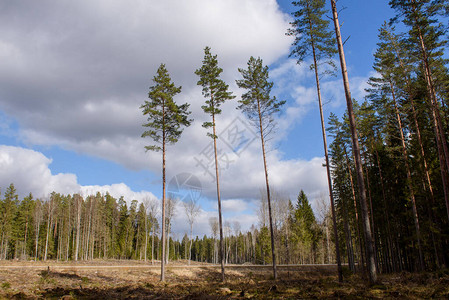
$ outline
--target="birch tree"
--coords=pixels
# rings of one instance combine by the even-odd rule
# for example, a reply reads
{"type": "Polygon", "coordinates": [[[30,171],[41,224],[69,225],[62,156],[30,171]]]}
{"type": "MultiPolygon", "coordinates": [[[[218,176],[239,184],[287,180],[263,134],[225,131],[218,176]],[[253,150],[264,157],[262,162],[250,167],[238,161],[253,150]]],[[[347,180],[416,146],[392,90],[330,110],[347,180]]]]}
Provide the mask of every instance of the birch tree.
{"type": "Polygon", "coordinates": [[[191,258],[191,251],[193,239],[193,227],[194,223],[200,212],[200,207],[197,200],[190,197],[189,199],[182,203],[187,217],[190,228],[190,237],[188,263],[190,266],[191,258]]]}

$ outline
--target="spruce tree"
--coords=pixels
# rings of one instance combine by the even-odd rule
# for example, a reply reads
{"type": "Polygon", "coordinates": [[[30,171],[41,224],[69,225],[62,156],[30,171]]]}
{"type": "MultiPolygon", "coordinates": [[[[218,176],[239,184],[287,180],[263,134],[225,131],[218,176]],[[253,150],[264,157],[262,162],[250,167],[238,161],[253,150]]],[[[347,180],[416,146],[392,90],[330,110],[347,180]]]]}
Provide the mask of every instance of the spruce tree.
{"type": "Polygon", "coordinates": [[[296,233],[298,236],[300,241],[306,245],[310,249],[312,249],[316,234],[314,228],[316,224],[316,220],[311,206],[306,195],[302,189],[297,198],[294,215],[295,217],[296,233]]]}
{"type": "Polygon", "coordinates": [[[25,197],[20,203],[17,208],[17,212],[14,221],[14,237],[17,242],[19,248],[15,251],[16,253],[15,258],[27,258],[27,251],[31,242],[30,235],[32,231],[32,215],[34,207],[34,201],[31,193],[25,197]]]}
{"type": "Polygon", "coordinates": [[[141,107],[143,114],[148,117],[148,123],[142,124],[147,129],[142,135],[142,137],[149,137],[154,140],[154,144],[144,147],[148,150],[153,151],[162,151],[162,237],[161,281],[165,281],[165,213],[166,191],[166,146],[177,142],[182,134],[184,127],[190,126],[192,120],[188,119],[190,113],[188,110],[190,104],[177,105],[173,98],[181,92],[181,87],[177,87],[172,81],[168,72],[164,64],[161,64],[157,71],[156,75],[153,79],[154,85],[150,87],[148,98],[141,107]]]}
{"type": "Polygon", "coordinates": [[[8,254],[10,247],[10,240],[13,236],[13,228],[12,228],[14,217],[16,213],[18,202],[18,196],[14,184],[11,183],[5,192],[4,199],[0,201],[0,233],[1,237],[0,252],[0,259],[4,259],[8,258],[8,254]]]}

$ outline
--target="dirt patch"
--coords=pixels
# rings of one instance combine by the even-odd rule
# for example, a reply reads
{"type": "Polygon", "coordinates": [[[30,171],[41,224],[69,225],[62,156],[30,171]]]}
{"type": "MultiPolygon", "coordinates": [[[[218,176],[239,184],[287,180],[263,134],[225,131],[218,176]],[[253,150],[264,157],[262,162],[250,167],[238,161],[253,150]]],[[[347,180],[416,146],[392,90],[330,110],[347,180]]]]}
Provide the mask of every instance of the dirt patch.
{"type": "Polygon", "coordinates": [[[334,266],[301,266],[279,267],[279,280],[273,281],[271,267],[249,266],[226,266],[226,283],[221,282],[220,267],[215,265],[199,264],[189,266],[178,263],[168,264],[165,283],[159,281],[160,267],[134,261],[114,261],[115,265],[109,261],[83,262],[75,264],[50,262],[36,263],[12,262],[8,265],[3,261],[0,265],[0,298],[25,299],[47,298],[54,299],[200,299],[295,299],[302,298],[335,299],[342,298],[361,299],[406,298],[411,299],[434,298],[449,298],[449,272],[411,274],[413,273],[404,273],[389,275],[380,275],[378,284],[369,287],[365,279],[358,276],[347,276],[342,284],[338,282],[334,266]]]}

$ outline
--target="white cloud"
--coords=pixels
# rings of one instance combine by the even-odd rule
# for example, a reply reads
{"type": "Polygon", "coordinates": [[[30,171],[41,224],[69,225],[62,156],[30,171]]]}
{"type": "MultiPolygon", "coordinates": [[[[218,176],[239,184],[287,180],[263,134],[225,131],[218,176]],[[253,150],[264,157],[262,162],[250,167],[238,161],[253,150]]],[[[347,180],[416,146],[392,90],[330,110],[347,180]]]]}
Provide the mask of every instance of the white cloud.
{"type": "Polygon", "coordinates": [[[146,198],[156,198],[151,192],[145,191],[136,192],[131,190],[126,184],[122,183],[108,185],[98,186],[100,185],[81,186],[80,190],[82,195],[93,195],[99,192],[103,194],[109,193],[112,196],[117,199],[123,196],[126,201],[136,200],[141,201],[146,198]]]}
{"type": "Polygon", "coordinates": [[[62,193],[71,193],[79,191],[80,186],[77,182],[77,177],[73,174],[59,174],[53,175],[48,167],[52,160],[46,157],[42,153],[31,150],[18,147],[6,146],[1,145],[0,148],[0,187],[4,189],[11,183],[14,184],[20,196],[24,196],[31,192],[34,196],[39,197],[46,196],[54,191],[62,193]]]}
{"type": "MultiPolygon", "coordinates": [[[[186,2],[172,1],[136,1],[131,5],[125,1],[104,1],[99,0],[67,3],[55,3],[48,1],[29,3],[26,10],[19,4],[7,6],[0,19],[1,44],[0,61],[0,83],[3,102],[1,108],[18,119],[23,129],[37,131],[42,135],[26,135],[30,143],[47,143],[41,136],[47,136],[64,144],[87,142],[100,138],[112,139],[122,135],[139,137],[141,120],[139,106],[144,100],[153,75],[161,62],[165,62],[174,80],[188,91],[196,85],[196,77],[192,72],[201,65],[204,46],[211,45],[214,53],[218,53],[221,66],[226,70],[224,76],[233,81],[237,66],[244,64],[250,55],[260,55],[268,62],[272,62],[287,52],[290,39],[283,34],[288,23],[287,16],[281,13],[275,0],[239,0],[215,1],[199,0],[186,2]]],[[[195,105],[202,96],[197,94],[196,99],[188,99],[195,105]]]]}
{"type": "MultiPolygon", "coordinates": [[[[119,183],[108,185],[95,185],[83,186],[77,183],[77,177],[73,174],[52,174],[49,167],[52,161],[40,152],[20,147],[6,146],[0,146],[0,187],[4,190],[11,183],[13,183],[18,192],[20,199],[32,192],[33,196],[38,198],[48,196],[51,192],[55,192],[63,194],[70,194],[79,193],[85,197],[91,195],[95,195],[98,191],[101,195],[108,193],[112,196],[117,199],[123,196],[128,203],[134,199],[140,201],[145,198],[154,198],[161,202],[151,192],[145,191],[136,192],[132,190],[125,183],[119,183]]],[[[247,208],[247,203],[242,200],[223,200],[223,211],[229,213],[233,212],[238,214],[226,220],[230,221],[239,220],[242,224],[242,228],[249,228],[253,223],[254,217],[250,215],[242,214],[243,210],[247,208]]],[[[183,234],[189,231],[188,223],[182,203],[178,202],[175,211],[173,222],[173,232],[176,233],[178,238],[182,238],[183,234]]],[[[194,225],[194,234],[201,236],[210,234],[209,218],[213,217],[217,217],[217,210],[207,211],[201,209],[200,215],[197,218],[194,225]]]]}
{"type": "Polygon", "coordinates": [[[244,200],[238,199],[229,199],[227,200],[223,200],[222,203],[223,212],[226,213],[239,213],[244,211],[247,210],[247,204],[244,200]]]}
{"type": "MultiPolygon", "coordinates": [[[[200,110],[204,100],[193,71],[201,65],[204,46],[209,45],[218,56],[220,66],[224,69],[223,77],[238,96],[241,92],[236,87],[234,80],[239,77],[237,67],[245,67],[249,56],[261,57],[268,66],[288,54],[292,38],[284,35],[289,26],[289,16],[281,12],[275,0],[226,0],[158,1],[136,0],[132,5],[122,0],[108,0],[60,2],[43,0],[24,4],[16,1],[0,12],[0,110],[18,122],[20,139],[28,145],[56,145],[65,149],[114,161],[132,170],[149,169],[160,174],[161,153],[144,152],[144,146],[152,142],[140,138],[145,120],[138,107],[145,101],[149,86],[159,64],[164,61],[176,84],[183,86],[182,93],[175,100],[181,103],[188,102],[195,122],[185,130],[178,144],[167,147],[167,179],[182,172],[190,172],[198,176],[204,184],[204,196],[215,200],[215,184],[194,159],[211,141],[201,123],[209,118],[200,110]]],[[[112,191],[114,196],[123,193],[126,199],[137,199],[146,193],[132,191],[125,184],[112,183],[108,186],[80,187],[74,174],[51,174],[49,167],[51,160],[40,153],[18,148],[13,151],[1,150],[15,160],[16,165],[26,167],[11,169],[7,158],[3,160],[1,187],[13,182],[20,185],[20,191],[44,194],[58,189],[64,193],[83,191],[87,193],[96,189],[112,191]],[[25,157],[19,160],[12,152],[16,151],[25,157]]],[[[270,71],[270,75],[275,84],[273,91],[280,99],[292,98],[279,122],[279,128],[273,142],[281,141],[308,111],[317,108],[313,77],[307,63],[298,66],[293,59],[288,59],[270,71]]],[[[260,143],[257,139],[237,156],[230,153],[232,161],[221,173],[221,186],[222,198],[231,210],[240,210],[244,202],[259,197],[259,189],[265,185],[260,143]]],[[[302,188],[308,193],[316,195],[326,187],[321,157],[309,161],[296,159],[284,160],[279,150],[272,150],[268,156],[270,182],[273,186],[292,197],[302,188]]],[[[238,104],[236,99],[223,105],[223,112],[216,120],[219,133],[238,116],[243,117],[235,108],[238,104]]],[[[334,99],[340,106],[344,101],[341,82],[333,79],[323,83],[324,101],[334,99]]],[[[218,147],[225,149],[223,142],[219,138],[218,147]]],[[[354,88],[353,96],[358,96],[360,89],[354,88]]],[[[361,85],[362,78],[355,85],[361,85]]]]}
{"type": "MultiPolygon", "coordinates": [[[[0,14],[0,45],[4,45],[0,54],[0,109],[19,122],[19,137],[28,145],[57,145],[65,149],[114,161],[131,169],[149,168],[154,171],[160,169],[160,155],[156,153],[145,153],[142,147],[152,141],[140,139],[145,119],[138,108],[144,101],[153,76],[160,62],[165,63],[176,84],[183,86],[183,92],[175,100],[191,103],[192,117],[198,122],[185,131],[180,144],[169,148],[168,156],[172,155],[180,164],[173,165],[186,169],[189,158],[200,151],[197,145],[207,144],[206,132],[200,125],[206,118],[200,107],[205,102],[193,71],[201,65],[204,46],[209,45],[218,56],[220,65],[224,70],[223,77],[234,89],[237,67],[245,66],[250,55],[263,57],[265,63],[270,64],[288,52],[291,39],[284,34],[289,25],[289,16],[281,12],[275,0],[195,0],[186,2],[172,1],[136,1],[131,5],[125,1],[86,0],[73,2],[60,2],[44,1],[28,3],[26,9],[19,3],[6,7],[0,14]]],[[[233,119],[236,113],[235,103],[224,105],[219,121],[233,119]]]]}
{"type": "MultiPolygon", "coordinates": [[[[46,197],[53,191],[64,194],[81,193],[84,197],[98,193],[104,194],[108,193],[117,199],[123,196],[128,203],[134,199],[140,201],[145,198],[157,198],[149,191],[133,191],[125,183],[119,183],[108,185],[95,185],[83,186],[78,183],[76,175],[67,173],[52,174],[49,167],[52,161],[40,152],[19,147],[7,146],[0,146],[0,188],[5,189],[10,183],[14,184],[21,199],[30,192],[36,197],[46,197]]],[[[318,197],[326,187],[323,179],[324,175],[318,167],[321,163],[321,159],[317,158],[310,162],[302,161],[293,161],[279,162],[274,166],[270,168],[270,177],[272,189],[278,192],[288,194],[293,200],[300,189],[304,189],[311,201],[318,197]]],[[[263,190],[264,186],[263,170],[245,175],[245,179],[251,177],[254,182],[247,186],[241,177],[235,177],[232,169],[223,172],[223,193],[231,199],[222,199],[222,205],[225,221],[232,223],[239,222],[243,230],[248,230],[252,224],[258,224],[258,216],[247,212],[255,209],[254,201],[232,198],[234,195],[242,195],[249,199],[260,198],[260,189],[254,189],[253,186],[260,186],[263,190]]],[[[203,177],[204,194],[214,201],[213,210],[209,211],[202,209],[194,224],[194,234],[201,236],[210,234],[209,218],[217,216],[215,192],[215,184],[209,181],[205,182],[203,177]]],[[[178,202],[173,222],[173,230],[181,239],[183,234],[189,231],[188,223],[182,203],[178,202]]]]}
{"type": "Polygon", "coordinates": [[[152,193],[147,191],[135,192],[123,183],[100,186],[82,186],[77,181],[77,176],[74,174],[66,173],[52,174],[49,166],[52,161],[40,152],[20,147],[6,146],[2,145],[0,148],[0,187],[4,189],[11,183],[14,184],[20,197],[23,197],[31,192],[36,197],[43,197],[47,196],[52,192],[67,194],[80,193],[84,196],[92,195],[98,192],[104,194],[107,192],[117,199],[122,196],[128,201],[135,199],[140,200],[146,197],[155,197],[152,193]]]}

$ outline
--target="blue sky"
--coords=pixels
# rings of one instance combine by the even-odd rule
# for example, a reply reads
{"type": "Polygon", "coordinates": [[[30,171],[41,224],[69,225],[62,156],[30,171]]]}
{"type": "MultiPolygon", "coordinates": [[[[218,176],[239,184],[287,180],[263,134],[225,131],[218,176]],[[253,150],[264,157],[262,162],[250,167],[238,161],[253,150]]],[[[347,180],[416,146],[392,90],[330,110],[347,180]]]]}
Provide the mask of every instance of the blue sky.
{"type": "MultiPolygon", "coordinates": [[[[64,193],[109,191],[117,198],[121,193],[128,199],[161,196],[160,153],[144,153],[143,146],[151,141],[141,139],[143,118],[138,107],[145,101],[151,79],[160,63],[164,61],[176,84],[183,86],[183,91],[176,101],[190,103],[195,123],[185,131],[179,143],[168,149],[167,179],[183,172],[190,172],[199,178],[203,187],[201,202],[204,211],[199,225],[205,233],[208,218],[216,214],[215,186],[206,173],[195,161],[210,141],[201,125],[208,117],[201,113],[202,95],[193,71],[200,67],[205,45],[210,45],[224,71],[223,76],[237,97],[241,94],[234,82],[239,76],[236,68],[245,66],[249,56],[260,56],[269,67],[275,86],[272,92],[288,102],[278,121],[278,130],[269,147],[268,161],[271,181],[280,198],[293,199],[303,188],[313,203],[327,195],[324,169],[321,165],[323,153],[318,108],[315,95],[313,74],[308,70],[309,61],[299,67],[288,57],[291,39],[285,35],[293,8],[290,1],[256,0],[192,1],[188,6],[173,0],[164,2],[137,1],[132,8],[126,1],[87,1],[68,2],[41,1],[26,5],[11,1],[0,4],[0,145],[0,186],[2,190],[13,181],[21,195],[31,192],[39,198],[54,190],[64,193]]],[[[373,54],[376,48],[378,27],[394,14],[387,1],[339,0],[338,7],[347,6],[340,14],[343,37],[351,36],[344,46],[354,98],[362,98],[366,81],[372,72],[373,54]]],[[[227,220],[239,220],[245,229],[258,220],[256,214],[260,190],[264,188],[263,167],[260,157],[260,146],[257,138],[239,155],[219,145],[231,162],[222,171],[222,192],[227,220]]],[[[331,111],[341,115],[345,108],[340,76],[322,80],[326,117],[331,111]]],[[[243,116],[235,109],[236,102],[223,105],[223,114],[217,121],[218,132],[235,123],[243,116]]],[[[185,219],[181,210],[178,214],[180,232],[185,219]]]]}
{"type": "MultiPolygon", "coordinates": [[[[350,77],[360,77],[367,78],[372,70],[373,56],[376,47],[378,30],[385,20],[387,21],[394,16],[394,12],[389,6],[386,0],[371,1],[365,0],[340,0],[338,3],[342,35],[345,40],[349,37],[344,46],[345,54],[350,77]]],[[[318,105],[315,105],[311,111],[304,117],[301,124],[293,129],[290,134],[288,140],[301,140],[301,147],[299,151],[297,147],[298,143],[282,143],[282,149],[285,153],[286,157],[292,157],[299,156],[306,159],[309,159],[317,155],[324,155],[322,148],[322,137],[318,134],[309,134],[309,132],[320,132],[321,128],[319,117],[318,105]]],[[[331,112],[341,115],[346,106],[344,104],[337,107],[329,107],[335,99],[329,98],[325,98],[323,102],[325,106],[324,111],[326,117],[331,112]]],[[[295,8],[290,1],[279,0],[278,3],[283,11],[290,14],[294,12],[295,8]]],[[[313,77],[307,84],[313,86],[315,82],[313,77]]],[[[326,1],[326,7],[330,12],[330,1],[326,1]]],[[[339,67],[337,79],[341,81],[340,70],[339,67]]],[[[327,15],[331,18],[331,12],[327,15]]]]}

